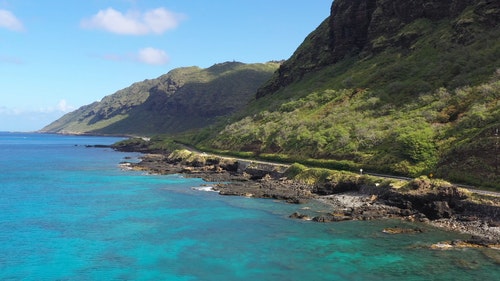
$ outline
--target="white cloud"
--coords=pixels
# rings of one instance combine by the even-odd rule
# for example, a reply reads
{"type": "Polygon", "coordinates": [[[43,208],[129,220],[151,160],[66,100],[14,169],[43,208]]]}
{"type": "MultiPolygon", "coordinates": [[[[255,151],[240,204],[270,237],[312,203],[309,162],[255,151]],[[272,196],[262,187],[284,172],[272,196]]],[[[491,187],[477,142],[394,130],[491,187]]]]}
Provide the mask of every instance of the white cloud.
{"type": "Polygon", "coordinates": [[[153,65],[163,65],[169,63],[169,56],[165,51],[151,47],[147,47],[140,50],[134,53],[122,54],[113,54],[95,55],[95,57],[109,61],[120,62],[136,62],[153,65]]]}
{"type": "Polygon", "coordinates": [[[0,106],[0,131],[34,131],[38,130],[61,117],[65,114],[75,109],[76,108],[67,104],[66,100],[61,99],[56,106],[43,107],[34,109],[32,108],[17,108],[0,106]]]}
{"type": "Polygon", "coordinates": [[[184,17],[183,15],[174,13],[163,8],[159,8],[142,13],[135,11],[130,11],[125,14],[112,8],[109,8],[105,10],[101,10],[95,15],[90,18],[82,20],[81,27],[91,29],[102,29],[114,33],[126,35],[143,35],[152,33],[161,34],[168,30],[175,29],[184,17]]]}
{"type": "Polygon", "coordinates": [[[15,108],[10,108],[3,106],[1,107],[0,108],[0,115],[18,115],[22,113],[23,111],[19,109],[15,108]]]}
{"type": "Polygon", "coordinates": [[[65,99],[61,99],[57,104],[58,105],[46,107],[42,107],[37,110],[35,110],[35,112],[42,113],[51,113],[58,112],[67,113],[76,109],[74,106],[69,105],[65,99]]]}
{"type": "Polygon", "coordinates": [[[153,33],[160,34],[167,30],[175,29],[178,25],[181,20],[182,20],[183,16],[173,13],[163,8],[159,8],[146,12],[143,17],[145,23],[153,33]]]}
{"type": "Polygon", "coordinates": [[[149,47],[140,50],[137,58],[140,62],[153,65],[162,65],[168,63],[169,59],[169,58],[165,51],[149,47]]]}
{"type": "Polygon", "coordinates": [[[74,110],[75,108],[74,106],[68,105],[67,101],[64,99],[62,100],[60,100],[57,106],[57,109],[62,112],[66,113],[74,110]]]}
{"type": "Polygon", "coordinates": [[[0,9],[0,28],[5,28],[14,31],[23,31],[24,27],[21,21],[11,12],[7,10],[0,9]]]}
{"type": "Polygon", "coordinates": [[[37,109],[29,108],[24,108],[10,107],[0,106],[0,115],[6,115],[13,116],[22,115],[37,114],[60,113],[67,113],[76,109],[74,106],[69,105],[65,99],[62,99],[54,106],[35,108],[37,109]]]}

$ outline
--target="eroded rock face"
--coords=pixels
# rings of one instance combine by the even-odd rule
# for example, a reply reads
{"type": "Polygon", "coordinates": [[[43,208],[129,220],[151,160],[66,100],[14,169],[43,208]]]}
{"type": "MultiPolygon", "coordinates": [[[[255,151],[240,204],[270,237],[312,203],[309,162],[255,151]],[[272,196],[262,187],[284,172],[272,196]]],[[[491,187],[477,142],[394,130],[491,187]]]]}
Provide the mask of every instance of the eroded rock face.
{"type": "Polygon", "coordinates": [[[330,39],[329,41],[331,53],[331,61],[335,62],[341,59],[346,55],[350,53],[358,53],[363,49],[368,42],[368,33],[370,29],[373,14],[377,7],[377,0],[356,0],[354,1],[335,1],[331,9],[331,15],[329,21],[330,30],[329,35],[330,39]]]}
{"type": "Polygon", "coordinates": [[[458,43],[465,44],[475,35],[468,28],[472,20],[486,28],[494,28],[498,25],[500,14],[500,2],[495,0],[414,0],[410,1],[390,0],[336,0],[332,3],[330,16],[313,32],[306,38],[304,42],[295,52],[291,58],[283,63],[268,83],[257,91],[257,98],[270,94],[300,79],[305,74],[335,63],[348,56],[362,55],[367,56],[380,52],[390,47],[408,49],[422,35],[417,30],[403,31],[405,27],[418,20],[425,20],[436,22],[445,19],[451,20],[455,34],[453,34],[451,40],[458,43]],[[470,10],[470,17],[460,18],[460,14],[470,10]]]}
{"type": "Polygon", "coordinates": [[[453,215],[453,211],[450,207],[446,201],[434,201],[427,203],[424,207],[422,211],[428,218],[432,220],[444,218],[449,218],[453,215]]]}
{"type": "Polygon", "coordinates": [[[329,35],[332,53],[332,62],[335,62],[354,50],[369,52],[377,51],[383,47],[409,47],[408,40],[416,39],[411,36],[418,37],[419,33],[402,32],[403,28],[414,21],[423,19],[435,22],[444,19],[455,19],[468,8],[474,13],[482,24],[492,27],[498,23],[500,4],[496,0],[418,0],[406,1],[384,0],[338,0],[333,3],[329,21],[330,31],[329,35]],[[381,46],[374,46],[374,41],[381,37],[387,38],[387,42],[381,46]]]}

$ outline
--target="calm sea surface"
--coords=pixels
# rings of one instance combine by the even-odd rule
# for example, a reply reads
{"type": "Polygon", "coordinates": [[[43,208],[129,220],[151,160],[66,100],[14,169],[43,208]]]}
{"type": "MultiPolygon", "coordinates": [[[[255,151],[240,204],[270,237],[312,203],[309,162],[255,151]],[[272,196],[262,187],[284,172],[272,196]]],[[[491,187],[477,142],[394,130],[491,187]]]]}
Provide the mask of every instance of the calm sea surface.
{"type": "MultiPolygon", "coordinates": [[[[431,250],[427,247],[436,242],[464,237],[459,234],[446,232],[426,226],[395,221],[349,222],[325,224],[289,219],[288,215],[305,207],[267,200],[220,196],[216,193],[195,189],[208,183],[198,179],[186,179],[180,176],[154,176],[132,171],[121,170],[118,164],[126,158],[137,161],[138,154],[116,152],[106,148],[89,148],[85,145],[114,143],[119,138],[5,133],[0,133],[0,280],[312,280],[500,280],[500,251],[471,249],[449,250],[431,250]],[[382,233],[382,228],[395,226],[425,228],[424,234],[390,235],[382,233]]],[[[323,209],[318,205],[311,205],[311,212],[323,209]]]]}

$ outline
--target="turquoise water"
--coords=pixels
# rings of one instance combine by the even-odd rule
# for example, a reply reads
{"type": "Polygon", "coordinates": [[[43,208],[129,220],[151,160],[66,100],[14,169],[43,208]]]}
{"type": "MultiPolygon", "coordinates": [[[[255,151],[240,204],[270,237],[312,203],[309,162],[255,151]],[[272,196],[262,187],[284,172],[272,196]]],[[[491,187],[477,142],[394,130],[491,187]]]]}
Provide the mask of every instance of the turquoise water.
{"type": "MultiPolygon", "coordinates": [[[[461,238],[461,234],[445,232],[431,227],[394,221],[348,222],[325,224],[289,219],[288,214],[305,207],[267,200],[220,196],[216,193],[193,189],[207,183],[197,179],[187,179],[180,176],[154,176],[132,171],[121,170],[118,163],[129,157],[135,162],[139,154],[115,152],[107,148],[88,148],[84,145],[113,143],[118,138],[0,133],[0,280],[500,280],[500,254],[494,250],[463,249],[459,250],[429,250],[428,245],[441,241],[461,238]],[[381,232],[383,228],[392,226],[421,227],[426,230],[423,234],[388,235],[381,232]]],[[[310,205],[315,211],[325,207],[310,205]]]]}

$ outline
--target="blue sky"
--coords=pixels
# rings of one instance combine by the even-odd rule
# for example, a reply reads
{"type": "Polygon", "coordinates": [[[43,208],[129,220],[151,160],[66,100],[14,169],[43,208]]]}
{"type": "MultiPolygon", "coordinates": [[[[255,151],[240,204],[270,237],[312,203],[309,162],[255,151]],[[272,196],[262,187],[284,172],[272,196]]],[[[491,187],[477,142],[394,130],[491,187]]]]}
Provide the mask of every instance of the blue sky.
{"type": "Polygon", "coordinates": [[[177,67],[190,66],[208,67],[216,63],[234,60],[249,63],[287,59],[306,37],[311,32],[329,15],[332,0],[214,0],[210,1],[196,0],[42,0],[0,0],[0,131],[31,131],[39,129],[70,111],[103,98],[135,82],[155,78],[177,67]]]}

